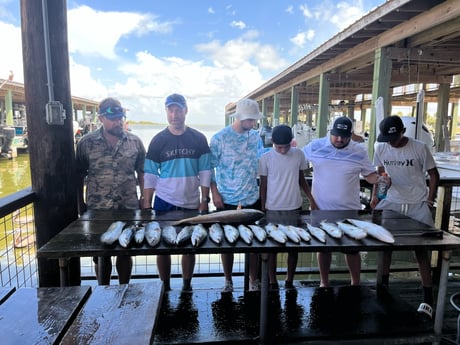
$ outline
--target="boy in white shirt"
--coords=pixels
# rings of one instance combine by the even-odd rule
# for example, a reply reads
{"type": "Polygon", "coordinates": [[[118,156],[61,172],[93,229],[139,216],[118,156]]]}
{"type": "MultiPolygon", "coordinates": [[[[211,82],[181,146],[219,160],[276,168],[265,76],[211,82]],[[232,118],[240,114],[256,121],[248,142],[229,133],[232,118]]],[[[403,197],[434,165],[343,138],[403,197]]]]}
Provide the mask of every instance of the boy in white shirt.
{"type": "MultiPolygon", "coordinates": [[[[310,203],[311,209],[316,209],[316,205],[304,176],[304,170],[308,168],[306,160],[301,150],[291,146],[291,142],[293,138],[291,127],[284,125],[279,125],[274,128],[272,132],[272,137],[273,149],[265,153],[259,160],[260,192],[261,210],[282,211],[301,210],[303,199],[302,201],[301,189],[304,191],[310,203]]],[[[298,252],[289,252],[288,256],[287,273],[285,284],[285,288],[293,288],[293,281],[298,259],[298,252]]],[[[278,284],[276,278],[276,254],[269,254],[268,266],[270,289],[278,289],[278,284]]]]}

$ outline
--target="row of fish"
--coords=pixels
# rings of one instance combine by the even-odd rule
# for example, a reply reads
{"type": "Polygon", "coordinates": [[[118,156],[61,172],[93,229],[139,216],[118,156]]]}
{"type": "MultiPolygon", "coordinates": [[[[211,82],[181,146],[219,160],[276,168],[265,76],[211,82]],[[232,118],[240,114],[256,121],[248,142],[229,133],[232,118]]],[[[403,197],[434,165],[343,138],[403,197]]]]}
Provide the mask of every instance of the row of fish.
{"type": "Polygon", "coordinates": [[[137,244],[141,244],[144,240],[152,247],[156,246],[160,241],[163,238],[165,242],[172,245],[185,243],[190,240],[193,246],[200,246],[207,236],[207,230],[201,225],[187,226],[183,227],[179,233],[176,232],[176,228],[173,226],[167,226],[162,229],[159,223],[155,221],[150,222],[144,225],[129,225],[125,227],[126,223],[121,221],[116,221],[110,225],[108,229],[100,237],[102,243],[110,245],[114,243],[118,240],[119,244],[123,247],[128,247],[133,240],[137,244]]]}
{"type": "Polygon", "coordinates": [[[167,245],[182,245],[191,242],[192,246],[198,247],[209,237],[214,243],[220,244],[225,240],[232,245],[240,238],[249,246],[255,237],[259,242],[264,242],[267,237],[284,245],[288,240],[298,244],[302,241],[309,242],[312,237],[325,244],[328,235],[334,238],[341,238],[344,234],[353,239],[360,240],[368,235],[386,243],[394,243],[394,237],[388,230],[381,226],[370,222],[347,218],[347,222],[341,221],[336,223],[324,221],[320,222],[320,228],[306,222],[307,229],[295,226],[270,223],[264,226],[258,225],[243,225],[235,226],[228,224],[223,225],[216,223],[211,224],[208,229],[201,224],[181,226],[179,233],[177,227],[170,225],[161,228],[159,223],[154,221],[148,223],[144,226],[130,225],[125,228],[126,223],[119,221],[112,223],[106,232],[102,234],[101,241],[106,244],[113,244],[117,239],[121,246],[127,247],[134,238],[135,243],[140,244],[145,240],[152,247],[157,245],[162,238],[167,245]]]}
{"type": "Polygon", "coordinates": [[[381,226],[371,222],[354,219],[346,219],[347,222],[341,221],[336,222],[336,223],[324,221],[320,221],[320,227],[316,227],[308,223],[306,223],[308,229],[312,235],[320,241],[324,243],[326,242],[326,234],[334,238],[341,238],[344,234],[353,239],[360,240],[364,238],[368,235],[380,241],[391,244],[395,242],[394,237],[388,230],[381,226]]]}

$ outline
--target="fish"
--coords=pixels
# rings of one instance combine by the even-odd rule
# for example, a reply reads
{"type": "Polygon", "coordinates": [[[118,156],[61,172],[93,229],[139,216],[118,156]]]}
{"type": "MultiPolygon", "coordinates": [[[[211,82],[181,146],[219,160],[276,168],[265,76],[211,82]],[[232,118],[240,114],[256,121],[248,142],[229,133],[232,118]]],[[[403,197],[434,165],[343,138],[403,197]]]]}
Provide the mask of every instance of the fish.
{"type": "Polygon", "coordinates": [[[244,225],[240,224],[238,227],[239,235],[243,240],[245,243],[249,245],[253,243],[252,242],[254,235],[250,228],[244,225]]]}
{"type": "Polygon", "coordinates": [[[347,219],[347,221],[360,228],[366,231],[368,235],[369,235],[383,242],[388,243],[394,243],[395,241],[393,234],[390,232],[385,228],[380,225],[371,222],[354,219],[347,219]]]}
{"type": "Polygon", "coordinates": [[[160,241],[161,237],[161,228],[158,222],[154,221],[147,223],[145,227],[145,238],[148,244],[153,247],[157,245],[160,241]]]}
{"type": "Polygon", "coordinates": [[[317,239],[319,241],[323,243],[326,243],[326,233],[324,230],[309,223],[306,223],[308,231],[309,231],[311,235],[317,239]]]}
{"type": "Polygon", "coordinates": [[[219,223],[213,223],[209,228],[209,236],[212,241],[217,244],[221,244],[223,240],[224,236],[224,231],[222,227],[219,223]]]}
{"type": "Polygon", "coordinates": [[[367,234],[364,230],[356,226],[347,223],[341,222],[337,222],[338,225],[341,230],[348,236],[356,240],[359,240],[365,238],[367,234]]]}
{"type": "Polygon", "coordinates": [[[126,224],[125,222],[120,221],[116,221],[111,224],[105,232],[101,235],[100,239],[102,243],[108,244],[110,245],[117,241],[121,234],[123,229],[126,224]]]}
{"type": "Polygon", "coordinates": [[[219,211],[180,220],[173,222],[172,225],[191,224],[205,224],[214,223],[237,224],[248,224],[253,222],[261,218],[265,215],[262,211],[254,209],[239,209],[235,210],[229,210],[219,211]]]}
{"type": "Polygon", "coordinates": [[[194,224],[192,231],[191,240],[192,246],[197,247],[201,245],[207,237],[207,231],[205,227],[201,224],[196,224],[195,226],[194,224]]]}
{"type": "Polygon", "coordinates": [[[239,232],[237,228],[231,225],[227,224],[225,224],[223,228],[225,237],[227,241],[231,244],[235,243],[237,240],[239,236],[239,232]]]}
{"type": "Polygon", "coordinates": [[[140,244],[144,241],[145,233],[145,226],[139,226],[141,227],[137,227],[135,233],[134,232],[134,237],[135,243],[140,244]]]}
{"type": "Polygon", "coordinates": [[[136,226],[135,225],[131,225],[127,227],[121,232],[121,233],[118,239],[119,242],[122,247],[127,248],[134,236],[134,234],[136,226]]]}
{"type": "Polygon", "coordinates": [[[259,242],[263,242],[266,240],[267,234],[264,228],[258,225],[248,225],[249,227],[252,231],[254,235],[259,242]]]}
{"type": "Polygon", "coordinates": [[[162,239],[169,245],[176,245],[177,243],[177,232],[175,227],[170,225],[166,226],[162,229],[162,239]]]}
{"type": "Polygon", "coordinates": [[[179,245],[183,244],[186,242],[190,241],[193,227],[189,225],[187,225],[182,228],[177,235],[176,240],[176,244],[179,245]]]}
{"type": "Polygon", "coordinates": [[[284,244],[287,242],[287,237],[285,233],[278,229],[278,228],[275,224],[271,223],[270,223],[265,226],[265,227],[268,237],[272,238],[274,240],[279,243],[284,244]]]}
{"type": "Polygon", "coordinates": [[[336,238],[341,238],[343,235],[343,230],[339,228],[336,224],[335,224],[324,220],[320,222],[320,227],[330,235],[331,237],[336,238]]]}
{"type": "Polygon", "coordinates": [[[287,226],[282,224],[278,224],[278,229],[283,232],[284,232],[288,239],[295,243],[300,243],[301,240],[299,235],[298,234],[295,230],[290,228],[287,226]]]}
{"type": "Polygon", "coordinates": [[[295,231],[296,231],[299,236],[303,241],[308,242],[312,239],[311,238],[308,232],[304,229],[303,228],[291,225],[287,226],[295,231]]]}

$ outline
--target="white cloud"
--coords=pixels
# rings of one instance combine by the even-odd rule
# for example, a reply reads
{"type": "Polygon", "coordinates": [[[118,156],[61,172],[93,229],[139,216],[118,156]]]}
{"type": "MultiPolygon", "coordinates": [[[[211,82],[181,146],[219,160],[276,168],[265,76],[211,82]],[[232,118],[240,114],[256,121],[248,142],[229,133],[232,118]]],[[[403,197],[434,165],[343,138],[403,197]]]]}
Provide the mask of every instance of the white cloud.
{"type": "Polygon", "coordinates": [[[330,16],[330,21],[334,24],[340,29],[344,29],[362,17],[365,13],[362,7],[358,1],[358,7],[355,3],[351,4],[347,2],[339,2],[336,6],[336,10],[334,11],[334,15],[330,16]]]}
{"type": "Polygon", "coordinates": [[[290,5],[285,9],[285,13],[286,12],[290,14],[293,14],[294,13],[294,9],[292,5],[290,5]]]}
{"type": "Polygon", "coordinates": [[[208,13],[213,14],[215,14],[215,12],[213,8],[211,7],[209,8],[208,9],[208,13]]]}
{"type": "Polygon", "coordinates": [[[72,95],[85,98],[99,100],[107,96],[108,94],[107,89],[102,82],[95,80],[91,73],[91,69],[89,67],[76,63],[72,57],[69,58],[69,63],[71,86],[71,91],[72,95]]]}
{"type": "Polygon", "coordinates": [[[80,6],[80,7],[69,10],[68,15],[69,49],[70,53],[80,53],[84,55],[100,56],[109,59],[116,59],[115,47],[122,36],[132,34],[139,36],[149,32],[155,32],[162,33],[169,32],[173,23],[169,22],[160,22],[156,21],[149,15],[135,13],[117,12],[103,12],[97,11],[87,6],[80,6]],[[81,25],[83,19],[90,25],[81,25]]]}
{"type": "Polygon", "coordinates": [[[307,41],[312,41],[315,36],[315,31],[313,30],[308,30],[306,31],[297,33],[294,37],[290,38],[290,41],[296,46],[302,48],[304,47],[307,41]]]}
{"type": "Polygon", "coordinates": [[[312,18],[313,16],[311,12],[306,4],[302,4],[304,5],[300,5],[300,10],[302,11],[302,15],[307,18],[312,18]]]}
{"type": "Polygon", "coordinates": [[[235,27],[240,29],[244,29],[246,28],[246,24],[242,21],[232,21],[230,24],[231,27],[235,27]]]}
{"type": "Polygon", "coordinates": [[[255,40],[258,35],[256,31],[252,30],[240,37],[226,42],[222,44],[216,40],[203,44],[197,45],[197,50],[207,55],[212,59],[215,66],[222,68],[236,69],[240,66],[246,63],[251,62],[256,65],[265,70],[276,71],[286,65],[286,61],[280,57],[275,49],[269,45],[264,45],[255,40]]]}
{"type": "MultiPolygon", "coordinates": [[[[96,100],[111,96],[119,98],[125,108],[129,109],[128,118],[137,121],[144,120],[165,123],[164,99],[169,93],[178,92],[185,95],[189,104],[188,124],[224,124],[224,111],[225,105],[245,95],[263,83],[268,77],[284,68],[287,63],[273,46],[259,42],[259,33],[254,30],[245,31],[241,36],[225,41],[216,40],[196,45],[195,50],[203,56],[201,60],[193,60],[171,56],[167,57],[157,56],[146,51],[137,52],[131,61],[128,53],[121,57],[116,54],[120,38],[127,35],[142,35],[148,32],[166,32],[172,28],[173,23],[160,24],[154,21],[151,16],[133,13],[101,12],[83,6],[69,11],[68,17],[70,78],[72,95],[96,100]],[[110,82],[99,79],[102,71],[105,78],[110,78],[110,82]],[[119,66],[116,70],[107,73],[112,66],[119,66]],[[80,24],[85,21],[92,24],[85,26],[80,24]]],[[[0,54],[0,78],[7,77],[10,69],[14,71],[16,81],[23,82],[21,32],[20,28],[0,22],[0,30],[2,41],[8,48],[8,54],[0,54]]]]}
{"type": "MultiPolygon", "coordinates": [[[[167,95],[174,92],[181,93],[187,98],[189,107],[188,122],[192,124],[224,124],[224,109],[225,105],[253,89],[263,82],[260,71],[254,66],[246,62],[232,68],[217,66],[206,66],[203,61],[190,61],[176,57],[158,58],[146,52],[139,52],[135,62],[123,64],[120,69],[128,78],[126,83],[118,83],[108,90],[109,94],[119,98],[125,107],[131,109],[127,116],[135,120],[143,119],[158,122],[165,122],[164,107],[164,100],[167,95]]],[[[214,49],[219,49],[217,44],[214,49]]]]}
{"type": "Polygon", "coordinates": [[[0,79],[7,79],[11,70],[14,74],[14,81],[23,83],[24,79],[23,72],[22,42],[21,35],[21,29],[13,25],[0,22],[0,30],[3,49],[0,55],[0,79]]]}

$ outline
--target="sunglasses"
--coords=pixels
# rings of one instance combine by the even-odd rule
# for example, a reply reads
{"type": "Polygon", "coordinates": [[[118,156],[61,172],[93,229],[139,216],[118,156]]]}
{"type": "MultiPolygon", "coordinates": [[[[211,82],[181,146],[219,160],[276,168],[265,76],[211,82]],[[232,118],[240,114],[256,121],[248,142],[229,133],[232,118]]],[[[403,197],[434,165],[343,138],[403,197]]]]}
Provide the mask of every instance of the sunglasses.
{"type": "Polygon", "coordinates": [[[118,106],[113,106],[115,107],[110,107],[103,109],[101,109],[99,114],[101,115],[110,116],[121,114],[124,114],[124,110],[123,108],[118,106]]]}

